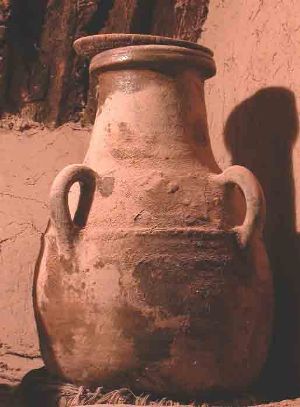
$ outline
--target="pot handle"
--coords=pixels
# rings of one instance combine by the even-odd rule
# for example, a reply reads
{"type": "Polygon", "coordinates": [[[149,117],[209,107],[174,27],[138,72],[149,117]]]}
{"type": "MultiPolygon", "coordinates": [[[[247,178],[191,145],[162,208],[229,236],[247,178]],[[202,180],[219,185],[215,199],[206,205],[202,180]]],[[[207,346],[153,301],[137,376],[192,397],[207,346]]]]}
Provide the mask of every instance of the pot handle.
{"type": "Polygon", "coordinates": [[[266,213],[265,200],[263,192],[260,183],[251,171],[242,166],[235,165],[224,170],[222,174],[216,176],[217,183],[226,184],[235,184],[240,187],[245,197],[246,203],[246,214],[245,219],[242,225],[233,228],[237,232],[240,245],[244,248],[247,246],[255,230],[262,232],[264,226],[266,213]]]}
{"type": "Polygon", "coordinates": [[[85,226],[92,203],[96,184],[96,173],[87,166],[78,164],[66,166],[55,178],[51,187],[50,194],[50,214],[52,222],[56,231],[59,249],[63,254],[67,255],[72,248],[73,244],[73,240],[77,231],[85,226]],[[71,187],[75,182],[79,182],[80,186],[80,194],[77,208],[73,220],[71,217],[68,202],[68,194],[71,187]]]}

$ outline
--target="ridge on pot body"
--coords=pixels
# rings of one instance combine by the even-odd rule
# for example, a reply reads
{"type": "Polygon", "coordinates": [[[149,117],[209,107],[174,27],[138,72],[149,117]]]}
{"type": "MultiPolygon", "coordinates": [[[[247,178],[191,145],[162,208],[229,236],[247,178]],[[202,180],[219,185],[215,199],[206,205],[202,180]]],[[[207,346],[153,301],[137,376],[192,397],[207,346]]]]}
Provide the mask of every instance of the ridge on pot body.
{"type": "Polygon", "coordinates": [[[197,45],[159,37],[126,35],[86,37],[77,41],[76,48],[81,53],[92,57],[91,72],[98,77],[98,108],[90,144],[83,165],[71,165],[62,170],[53,183],[50,196],[51,218],[36,269],[34,288],[34,305],[43,358],[48,369],[68,381],[86,385],[105,385],[112,388],[127,386],[136,391],[167,395],[191,397],[218,390],[230,391],[244,388],[257,378],[266,358],[271,333],[273,300],[272,279],[262,237],[262,231],[265,214],[263,192],[251,172],[240,166],[233,166],[221,173],[214,160],[208,135],[204,95],[204,80],[215,73],[211,51],[197,45]],[[229,224],[229,208],[228,192],[231,184],[237,184],[243,192],[247,208],[243,224],[235,227],[229,224]],[[76,212],[72,220],[68,206],[68,191],[74,182],[79,182],[81,190],[76,212]]]}

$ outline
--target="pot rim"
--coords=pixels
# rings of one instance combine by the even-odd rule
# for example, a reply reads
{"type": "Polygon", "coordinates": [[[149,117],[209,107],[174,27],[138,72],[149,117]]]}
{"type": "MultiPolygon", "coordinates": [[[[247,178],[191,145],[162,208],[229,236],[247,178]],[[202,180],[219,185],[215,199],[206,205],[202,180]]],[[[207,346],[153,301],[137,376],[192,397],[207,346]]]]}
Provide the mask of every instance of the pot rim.
{"type": "Polygon", "coordinates": [[[213,52],[208,48],[197,43],[184,40],[176,39],[169,37],[140,34],[129,34],[116,33],[112,34],[100,34],[82,37],[74,41],[74,48],[77,54],[82,56],[91,58],[100,53],[107,50],[130,46],[150,45],[167,46],[174,46],[201,51],[201,52],[209,57],[213,57],[213,52]]]}
{"type": "Polygon", "coordinates": [[[96,55],[92,58],[89,69],[91,73],[111,70],[134,69],[150,69],[159,70],[164,67],[172,71],[177,68],[182,69],[192,68],[197,70],[202,78],[206,79],[216,74],[216,67],[213,58],[209,55],[205,54],[202,50],[190,49],[183,47],[164,45],[140,45],[138,46],[128,46],[120,48],[107,50],[96,55]]]}

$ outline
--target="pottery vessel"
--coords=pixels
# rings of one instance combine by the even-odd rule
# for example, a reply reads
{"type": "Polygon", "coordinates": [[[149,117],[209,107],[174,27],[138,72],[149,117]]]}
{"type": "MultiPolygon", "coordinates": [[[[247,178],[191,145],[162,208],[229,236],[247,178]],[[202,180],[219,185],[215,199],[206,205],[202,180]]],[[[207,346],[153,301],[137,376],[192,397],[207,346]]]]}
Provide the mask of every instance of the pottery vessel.
{"type": "Polygon", "coordinates": [[[197,44],[160,37],[137,35],[96,35],[75,41],[75,49],[79,54],[91,57],[90,71],[98,80],[98,107],[89,147],[83,164],[69,165],[59,173],[53,183],[50,198],[51,217],[36,270],[34,285],[34,305],[42,353],[47,369],[65,380],[89,386],[128,387],[137,392],[149,392],[158,395],[193,397],[215,391],[232,391],[246,388],[258,377],[266,358],[271,333],[273,301],[272,278],[262,236],[265,213],[264,197],[259,183],[251,172],[241,166],[232,166],[221,172],[214,159],[208,135],[204,94],[204,81],[216,73],[212,51],[197,44]],[[231,207],[229,197],[233,185],[237,185],[242,192],[246,207],[244,222],[237,226],[230,224],[231,207]],[[71,218],[67,194],[74,183],[80,183],[80,195],[75,216],[71,218]]]}

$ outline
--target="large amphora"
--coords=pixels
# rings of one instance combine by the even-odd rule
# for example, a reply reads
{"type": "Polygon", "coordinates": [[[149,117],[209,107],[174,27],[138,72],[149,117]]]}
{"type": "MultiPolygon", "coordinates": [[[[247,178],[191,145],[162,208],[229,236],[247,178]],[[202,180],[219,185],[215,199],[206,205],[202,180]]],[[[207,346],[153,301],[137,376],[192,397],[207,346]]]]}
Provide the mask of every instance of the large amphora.
{"type": "Polygon", "coordinates": [[[214,391],[232,391],[246,388],[257,378],[265,362],[271,333],[273,302],[272,279],[262,237],[265,209],[263,193],[254,175],[244,167],[232,166],[222,172],[216,164],[208,135],[203,82],[216,73],[211,51],[197,44],[160,37],[139,35],[97,35],[79,39],[74,43],[77,53],[91,58],[90,71],[98,81],[98,107],[89,147],[83,164],[69,165],[59,173],[53,183],[50,198],[51,217],[36,270],[34,286],[34,305],[42,353],[47,369],[65,380],[87,386],[128,387],[137,392],[150,392],[157,395],[192,397],[214,391]],[[237,185],[242,192],[246,208],[243,224],[233,226],[229,198],[232,185],[237,185]],[[80,184],[80,194],[75,215],[71,218],[68,201],[69,189],[75,182],[80,184]]]}

